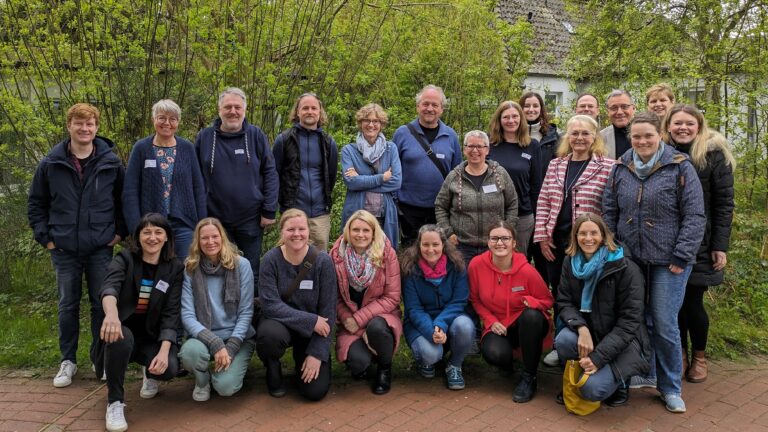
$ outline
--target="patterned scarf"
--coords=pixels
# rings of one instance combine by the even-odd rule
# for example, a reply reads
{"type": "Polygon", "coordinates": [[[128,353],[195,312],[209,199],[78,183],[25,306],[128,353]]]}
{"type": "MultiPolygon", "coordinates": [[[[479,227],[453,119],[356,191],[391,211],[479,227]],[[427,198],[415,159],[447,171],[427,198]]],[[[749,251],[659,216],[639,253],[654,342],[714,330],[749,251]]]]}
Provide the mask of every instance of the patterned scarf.
{"type": "Polygon", "coordinates": [[[377,269],[368,255],[367,251],[362,254],[357,254],[352,246],[343,241],[342,242],[344,260],[348,276],[350,286],[357,292],[363,292],[370,284],[376,275],[377,269]]]}

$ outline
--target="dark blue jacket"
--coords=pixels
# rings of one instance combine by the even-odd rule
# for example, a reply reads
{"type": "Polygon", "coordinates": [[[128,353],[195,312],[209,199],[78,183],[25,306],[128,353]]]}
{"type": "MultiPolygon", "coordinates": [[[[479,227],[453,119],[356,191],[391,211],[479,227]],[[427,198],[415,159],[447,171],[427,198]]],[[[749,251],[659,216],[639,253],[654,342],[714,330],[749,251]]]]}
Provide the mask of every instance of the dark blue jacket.
{"type": "Polygon", "coordinates": [[[124,213],[129,232],[133,232],[144,214],[154,212],[183,221],[187,227],[194,229],[198,221],[207,216],[205,188],[197,157],[192,142],[176,136],[176,153],[173,173],[169,215],[165,215],[163,204],[163,178],[158,164],[146,164],[147,160],[156,161],[156,156],[153,144],[154,134],[136,142],[132,150],[127,166],[122,198],[124,213]]]}
{"type": "Polygon", "coordinates": [[[221,131],[221,120],[217,118],[211,126],[200,131],[195,142],[196,153],[207,191],[206,198],[208,215],[219,218],[225,225],[234,225],[263,217],[274,219],[277,210],[278,180],[273,157],[266,136],[261,129],[244,120],[242,130],[233,133],[221,131]]]}
{"type": "Polygon", "coordinates": [[[608,226],[627,247],[636,262],[648,265],[674,265],[682,267],[695,263],[698,249],[703,237],[706,225],[701,184],[695,169],[687,156],[666,145],[658,163],[644,181],[637,177],[632,157],[635,151],[628,151],[614,165],[606,186],[603,201],[603,216],[608,226]]]}
{"type": "Polygon", "coordinates": [[[438,287],[425,279],[421,268],[416,265],[409,276],[405,278],[402,291],[405,309],[404,332],[407,342],[411,345],[419,336],[423,336],[431,342],[435,326],[439,327],[446,333],[453,320],[464,312],[469,296],[469,289],[466,271],[461,272],[455,269],[454,265],[449,260],[447,267],[448,272],[438,287]]]}
{"type": "Polygon", "coordinates": [[[533,209],[533,213],[535,214],[537,202],[550,161],[556,158],[557,148],[560,140],[560,136],[555,125],[550,124],[547,134],[543,136],[537,148],[537,153],[535,157],[536,163],[535,168],[531,175],[530,186],[531,204],[533,209]]]}
{"type": "Polygon", "coordinates": [[[115,144],[106,138],[97,136],[93,143],[95,147],[94,156],[86,163],[82,182],[69,158],[70,138],[58,143],[38,165],[30,187],[28,203],[28,218],[36,241],[45,247],[50,240],[58,249],[80,256],[86,256],[111,242],[117,233],[124,238],[127,233],[121,207],[121,197],[124,175],[124,168],[120,159],[113,151],[115,144]]]}

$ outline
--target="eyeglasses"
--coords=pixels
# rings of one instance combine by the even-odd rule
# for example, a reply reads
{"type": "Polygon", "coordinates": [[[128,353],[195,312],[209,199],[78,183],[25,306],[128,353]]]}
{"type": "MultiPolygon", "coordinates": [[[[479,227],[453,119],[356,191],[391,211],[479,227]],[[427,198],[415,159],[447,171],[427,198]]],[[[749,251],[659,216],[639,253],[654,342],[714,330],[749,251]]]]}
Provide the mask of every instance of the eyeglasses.
{"type": "Polygon", "coordinates": [[[590,132],[584,131],[578,132],[580,131],[573,131],[575,132],[570,132],[567,134],[571,137],[575,138],[584,137],[588,137],[594,135],[590,132]]]}
{"type": "Polygon", "coordinates": [[[365,125],[376,125],[381,124],[381,120],[377,119],[365,119],[361,120],[361,123],[365,125]]]}
{"type": "Polygon", "coordinates": [[[628,111],[631,108],[635,106],[631,104],[622,104],[620,105],[613,105],[608,107],[608,111],[612,112],[616,112],[620,110],[624,111],[628,111]]]}
{"type": "Polygon", "coordinates": [[[178,124],[179,120],[178,118],[172,117],[171,117],[160,116],[155,118],[155,121],[161,124],[168,122],[171,124],[178,124]]]}
{"type": "Polygon", "coordinates": [[[491,243],[497,243],[501,242],[504,243],[508,243],[512,241],[513,237],[509,236],[493,236],[489,239],[491,243]]]}
{"type": "Polygon", "coordinates": [[[483,149],[489,147],[485,145],[466,145],[465,148],[470,151],[471,151],[475,150],[480,151],[483,149]]]}

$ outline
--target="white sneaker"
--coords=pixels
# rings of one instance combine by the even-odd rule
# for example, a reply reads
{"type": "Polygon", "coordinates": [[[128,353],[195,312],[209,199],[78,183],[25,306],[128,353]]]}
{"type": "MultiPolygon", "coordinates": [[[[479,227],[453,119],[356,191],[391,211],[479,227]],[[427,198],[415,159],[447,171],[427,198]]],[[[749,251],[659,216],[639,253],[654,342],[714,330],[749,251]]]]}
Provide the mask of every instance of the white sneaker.
{"type": "Polygon", "coordinates": [[[192,397],[194,401],[200,402],[209,401],[210,397],[211,388],[210,383],[203,387],[197,387],[196,385],[193,391],[192,397]]]}
{"type": "Polygon", "coordinates": [[[54,387],[60,388],[69,386],[72,382],[72,379],[76,373],[78,368],[76,364],[69,360],[65,360],[60,364],[60,368],[57,374],[53,380],[54,387]]]}
{"type": "MultiPolygon", "coordinates": [[[[101,375],[100,379],[102,382],[106,382],[106,371],[104,368],[102,376],[101,375]]],[[[96,372],[95,365],[92,365],[92,368],[91,368],[94,373],[96,372]]]]}
{"type": "Polygon", "coordinates": [[[108,404],[106,412],[106,430],[110,432],[122,432],[127,430],[128,426],[124,416],[124,407],[126,406],[123,402],[118,401],[108,404]]]}
{"type": "Polygon", "coordinates": [[[543,363],[548,366],[554,367],[560,365],[560,362],[559,357],[557,352],[554,348],[551,352],[546,355],[543,359],[543,363]]]}
{"type": "Polygon", "coordinates": [[[146,367],[142,367],[143,381],[142,386],[140,392],[140,396],[145,399],[150,399],[156,396],[159,390],[159,382],[156,380],[151,378],[147,378],[146,373],[146,367]]]}

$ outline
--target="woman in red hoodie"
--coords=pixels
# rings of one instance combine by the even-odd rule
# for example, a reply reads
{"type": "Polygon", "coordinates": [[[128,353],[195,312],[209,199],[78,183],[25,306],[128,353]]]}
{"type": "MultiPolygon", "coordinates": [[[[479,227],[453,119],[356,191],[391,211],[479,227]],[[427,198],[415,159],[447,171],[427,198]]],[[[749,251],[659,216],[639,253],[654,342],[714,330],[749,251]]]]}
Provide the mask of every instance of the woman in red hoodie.
{"type": "Polygon", "coordinates": [[[481,344],[482,357],[490,364],[505,369],[512,369],[514,349],[520,349],[524,366],[520,382],[514,391],[513,400],[519,403],[527,402],[533,398],[537,385],[537,368],[541,355],[545,338],[549,333],[551,321],[548,310],[553,306],[554,300],[548,288],[539,274],[528,262],[524,255],[515,251],[516,242],[514,228],[504,220],[493,224],[489,233],[488,251],[474,258],[469,265],[468,270],[471,303],[483,322],[484,329],[481,344]]]}

